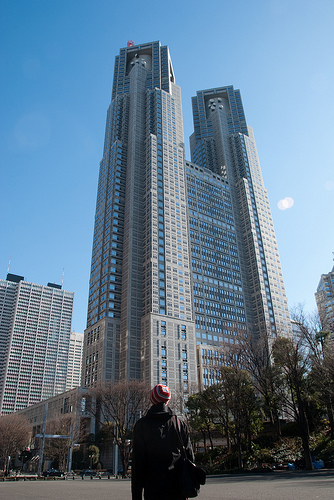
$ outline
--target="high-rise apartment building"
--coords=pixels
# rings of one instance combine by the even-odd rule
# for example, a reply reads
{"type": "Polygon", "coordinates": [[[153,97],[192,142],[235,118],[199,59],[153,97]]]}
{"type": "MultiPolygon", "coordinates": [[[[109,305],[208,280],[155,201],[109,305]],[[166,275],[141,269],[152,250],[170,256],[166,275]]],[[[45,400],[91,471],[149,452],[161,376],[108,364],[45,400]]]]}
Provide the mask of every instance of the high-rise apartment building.
{"type": "Polygon", "coordinates": [[[239,92],[230,86],[202,91],[193,99],[194,133],[191,137],[192,163],[185,160],[180,88],[176,84],[168,48],[154,42],[135,46],[131,43],[116,56],[111,103],[108,110],[103,156],[100,166],[92,256],[87,323],[85,334],[82,383],[88,386],[104,380],[141,379],[151,384],[166,383],[173,389],[187,390],[198,383],[196,352],[196,344],[217,348],[234,342],[238,334],[247,332],[255,337],[265,332],[271,336],[291,334],[289,315],[268,198],[263,182],[253,134],[246,122],[239,92]]]}
{"type": "Polygon", "coordinates": [[[334,266],[331,271],[327,274],[322,274],[315,295],[318,310],[322,328],[325,331],[329,331],[334,334],[334,266]]]}
{"type": "Polygon", "coordinates": [[[70,340],[74,293],[62,290],[60,285],[50,284],[46,286],[26,282],[22,276],[8,274],[6,280],[0,280],[0,414],[15,412],[60,393],[66,390],[66,385],[70,340]]]}

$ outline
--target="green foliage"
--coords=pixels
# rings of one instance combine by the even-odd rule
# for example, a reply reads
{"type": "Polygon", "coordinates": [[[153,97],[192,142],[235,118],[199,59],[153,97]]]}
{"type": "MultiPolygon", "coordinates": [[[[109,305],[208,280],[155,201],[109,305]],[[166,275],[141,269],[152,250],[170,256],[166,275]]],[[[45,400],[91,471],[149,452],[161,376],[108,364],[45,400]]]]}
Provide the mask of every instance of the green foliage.
{"type": "Polygon", "coordinates": [[[323,427],[320,432],[313,436],[312,440],[312,444],[313,454],[316,459],[322,459],[330,467],[334,467],[334,442],[331,436],[331,430],[328,421],[323,421],[323,427]]]}
{"type": "Polygon", "coordinates": [[[283,437],[298,437],[300,436],[300,432],[298,423],[293,421],[291,421],[282,426],[281,432],[283,437]]]}
{"type": "MultiPolygon", "coordinates": [[[[283,437],[271,447],[263,447],[256,442],[252,442],[250,452],[244,450],[242,454],[244,465],[243,469],[251,470],[258,469],[265,470],[267,469],[287,467],[287,464],[303,459],[303,449],[302,442],[300,437],[283,437]]],[[[196,453],[196,462],[202,465],[208,474],[216,474],[241,470],[238,461],[238,454],[235,448],[230,452],[224,446],[219,446],[205,453],[196,453]]],[[[331,440],[328,428],[319,433],[310,437],[310,442],[312,449],[312,455],[317,459],[321,459],[332,468],[334,464],[334,442],[331,440]]]]}
{"type": "Polygon", "coordinates": [[[280,442],[275,444],[271,451],[271,454],[273,463],[277,465],[282,464],[286,464],[295,460],[302,458],[302,446],[300,438],[283,438],[280,442]]]}
{"type": "Polygon", "coordinates": [[[204,444],[205,453],[200,456],[210,471],[221,471],[236,468],[261,466],[268,463],[277,464],[303,459],[307,469],[312,469],[311,455],[329,462],[333,461],[334,423],[334,344],[327,333],[320,331],[316,322],[297,311],[294,318],[295,322],[294,339],[279,336],[271,342],[266,337],[253,344],[244,338],[239,338],[237,343],[230,349],[226,359],[227,366],[221,368],[219,382],[190,397],[187,406],[192,437],[196,436],[196,441],[204,444]],[[219,432],[228,444],[217,455],[213,448],[211,434],[219,432]],[[282,424],[282,414],[288,423],[282,424]],[[207,438],[210,442],[210,450],[207,449],[207,438]],[[324,430],[324,418],[328,420],[324,430]]]}
{"type": "Polygon", "coordinates": [[[195,455],[195,459],[196,463],[201,465],[205,470],[207,474],[217,474],[226,472],[230,472],[238,469],[238,453],[235,451],[229,452],[226,447],[220,446],[213,449],[214,450],[210,450],[205,453],[199,453],[195,455]]]}
{"type": "Polygon", "coordinates": [[[95,468],[99,461],[99,448],[95,445],[90,445],[87,449],[88,456],[90,460],[92,467],[95,468]]]}
{"type": "Polygon", "coordinates": [[[202,433],[206,452],[206,434],[208,435],[212,450],[213,446],[211,435],[212,430],[220,431],[227,441],[227,450],[231,457],[236,450],[238,458],[238,467],[242,466],[243,457],[249,448],[253,436],[257,435],[261,427],[261,403],[253,384],[251,376],[244,370],[238,367],[222,367],[220,375],[220,382],[209,387],[204,391],[189,398],[187,405],[190,427],[195,431],[202,433]]]}
{"type": "Polygon", "coordinates": [[[101,428],[98,433],[96,437],[97,441],[101,443],[109,442],[109,443],[114,441],[115,437],[115,426],[112,422],[108,421],[103,423],[101,428]]]}

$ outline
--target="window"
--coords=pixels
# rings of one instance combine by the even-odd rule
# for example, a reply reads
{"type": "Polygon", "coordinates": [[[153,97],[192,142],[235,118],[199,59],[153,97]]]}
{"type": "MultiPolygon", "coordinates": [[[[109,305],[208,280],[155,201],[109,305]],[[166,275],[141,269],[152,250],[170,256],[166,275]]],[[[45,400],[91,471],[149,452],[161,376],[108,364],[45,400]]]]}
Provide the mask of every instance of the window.
{"type": "Polygon", "coordinates": [[[186,327],[185,325],[181,325],[181,338],[182,340],[186,340],[186,327]]]}

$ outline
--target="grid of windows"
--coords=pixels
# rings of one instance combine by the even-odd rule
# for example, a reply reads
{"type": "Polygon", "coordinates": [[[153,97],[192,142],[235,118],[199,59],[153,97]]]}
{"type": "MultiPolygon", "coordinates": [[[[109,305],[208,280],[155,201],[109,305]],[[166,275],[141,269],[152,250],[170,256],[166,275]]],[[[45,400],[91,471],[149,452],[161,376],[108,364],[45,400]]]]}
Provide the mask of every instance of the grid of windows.
{"type": "MultiPolygon", "coordinates": [[[[116,58],[112,100],[108,110],[103,158],[100,165],[93,245],[86,337],[99,325],[102,330],[113,329],[112,340],[115,349],[112,355],[119,360],[117,373],[116,362],[110,363],[104,339],[99,356],[114,367],[114,373],[109,372],[109,378],[143,378],[150,383],[164,379],[172,388],[196,380],[195,334],[193,309],[186,187],[180,89],[175,85],[172,64],[167,47],[161,47],[159,41],[123,49],[116,58]],[[152,328],[158,318],[166,323],[161,329],[158,344],[152,347],[152,328]],[[181,347],[192,353],[190,365],[186,371],[179,352],[181,347]],[[120,334],[116,336],[116,326],[120,334]]],[[[91,347],[85,341],[84,358],[86,365],[85,384],[95,384],[96,371],[92,376],[91,347]]],[[[106,374],[103,370],[96,375],[104,381],[106,374]]]]}
{"type": "Polygon", "coordinates": [[[190,233],[192,260],[194,307],[197,335],[197,343],[219,345],[222,341],[222,334],[227,323],[233,321],[235,331],[244,330],[246,321],[245,307],[241,280],[239,256],[237,248],[235,230],[232,215],[232,204],[228,185],[225,179],[204,169],[200,169],[195,165],[187,162],[186,166],[188,192],[190,233]],[[199,199],[205,200],[207,206],[211,207],[211,217],[208,213],[203,204],[198,203],[199,199]]]}
{"type": "Polygon", "coordinates": [[[5,281],[0,280],[1,288],[15,289],[14,300],[12,304],[3,302],[0,296],[0,305],[10,311],[11,319],[9,324],[0,323],[7,328],[6,336],[7,344],[4,349],[6,360],[4,364],[6,370],[2,373],[0,390],[1,404],[0,412],[5,413],[17,411],[42,400],[64,391],[66,387],[69,359],[69,351],[74,294],[53,286],[44,286],[26,282],[22,280],[17,283],[12,283],[8,286],[5,281]]]}
{"type": "Polygon", "coordinates": [[[315,296],[320,319],[323,331],[329,331],[334,333],[334,266],[332,271],[327,274],[323,274],[319,282],[315,296]]]}
{"type": "MultiPolygon", "coordinates": [[[[107,377],[142,378],[150,383],[165,381],[173,387],[188,387],[189,382],[196,380],[195,343],[217,346],[236,342],[238,335],[252,329],[255,335],[269,328],[273,336],[278,329],[289,335],[289,315],[268,198],[264,186],[252,131],[247,126],[239,91],[231,86],[199,91],[193,99],[194,132],[190,139],[192,163],[184,161],[184,144],[180,88],[175,84],[172,64],[167,47],[161,47],[159,41],[121,49],[115,61],[112,100],[108,111],[103,158],[101,162],[96,212],[86,336],[100,326],[104,333],[110,331],[113,354],[120,364],[105,358],[111,367],[107,377]]],[[[91,345],[85,344],[85,358],[90,368],[91,345]]],[[[86,379],[89,384],[97,382],[91,370],[86,379]]],[[[108,350],[101,344],[103,357],[108,350]]]]}
{"type": "MultiPolygon", "coordinates": [[[[229,217],[225,220],[232,229],[237,226],[234,255],[239,262],[231,261],[230,272],[224,273],[223,281],[232,279],[243,288],[245,294],[245,304],[249,303],[248,310],[250,326],[258,325],[258,332],[267,330],[268,326],[273,336],[278,330],[282,334],[291,335],[288,311],[278,253],[267,194],[265,190],[252,130],[247,127],[241,101],[240,92],[232,87],[223,87],[198,92],[193,99],[193,106],[195,131],[191,139],[192,156],[202,167],[207,166],[212,172],[217,173],[217,167],[212,161],[218,161],[222,177],[230,187],[229,193],[233,201],[230,207],[229,217]]],[[[228,264],[226,258],[223,264],[225,268],[228,264]]]]}

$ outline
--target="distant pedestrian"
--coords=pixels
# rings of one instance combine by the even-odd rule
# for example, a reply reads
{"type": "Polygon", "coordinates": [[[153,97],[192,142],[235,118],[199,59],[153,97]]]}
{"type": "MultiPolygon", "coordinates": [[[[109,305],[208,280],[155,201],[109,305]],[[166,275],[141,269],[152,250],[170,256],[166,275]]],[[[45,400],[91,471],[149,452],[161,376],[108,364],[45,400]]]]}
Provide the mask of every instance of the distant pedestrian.
{"type": "Polygon", "coordinates": [[[184,444],[187,456],[193,462],[194,456],[186,424],[175,417],[168,405],[171,395],[169,388],[159,383],[151,390],[150,397],[152,405],[145,416],[138,420],[135,426],[134,431],[132,462],[132,500],[141,500],[144,491],[144,500],[186,500],[178,486],[174,465],[181,455],[176,432],[175,423],[179,422],[180,433],[184,444]]]}

